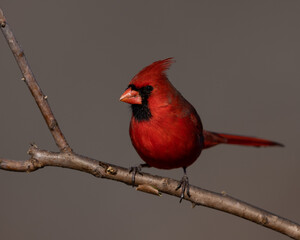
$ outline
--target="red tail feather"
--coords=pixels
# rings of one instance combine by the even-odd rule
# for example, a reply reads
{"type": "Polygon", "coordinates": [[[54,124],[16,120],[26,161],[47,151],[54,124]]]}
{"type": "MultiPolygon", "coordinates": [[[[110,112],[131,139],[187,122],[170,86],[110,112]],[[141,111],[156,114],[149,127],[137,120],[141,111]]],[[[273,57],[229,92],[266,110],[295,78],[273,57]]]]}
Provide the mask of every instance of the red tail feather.
{"type": "Polygon", "coordinates": [[[235,135],[219,133],[211,132],[207,131],[203,131],[204,137],[204,148],[208,148],[222,143],[225,144],[232,144],[250,146],[258,147],[275,146],[285,146],[281,144],[273,141],[252,137],[235,135]]]}

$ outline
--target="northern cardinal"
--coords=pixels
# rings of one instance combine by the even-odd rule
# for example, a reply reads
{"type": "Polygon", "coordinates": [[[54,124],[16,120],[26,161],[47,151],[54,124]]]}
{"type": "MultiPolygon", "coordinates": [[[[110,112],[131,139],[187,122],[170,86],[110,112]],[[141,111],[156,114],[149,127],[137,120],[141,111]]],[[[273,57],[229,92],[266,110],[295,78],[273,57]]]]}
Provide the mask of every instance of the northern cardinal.
{"type": "Polygon", "coordinates": [[[180,201],[184,198],[185,190],[189,197],[189,182],[186,172],[186,168],[196,161],[202,150],[222,143],[227,144],[233,144],[260,147],[261,146],[283,146],[282,144],[267,140],[251,137],[211,132],[203,129],[200,117],[194,108],[180,93],[171,83],[166,76],[165,72],[173,62],[173,58],[167,58],[153,63],[142,70],[132,79],[127,88],[120,98],[121,101],[131,104],[132,114],[129,131],[132,143],[138,154],[147,164],[142,164],[137,167],[131,168],[134,183],[136,173],[140,172],[142,167],[153,167],[163,169],[183,168],[184,174],[176,190],[182,188],[180,201]]]}

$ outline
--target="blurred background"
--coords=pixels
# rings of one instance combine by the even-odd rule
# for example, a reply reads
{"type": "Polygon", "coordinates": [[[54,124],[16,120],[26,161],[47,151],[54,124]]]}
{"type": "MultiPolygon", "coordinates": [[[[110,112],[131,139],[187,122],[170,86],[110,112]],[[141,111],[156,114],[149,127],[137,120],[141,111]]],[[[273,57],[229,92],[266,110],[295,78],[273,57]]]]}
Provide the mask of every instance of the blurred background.
{"type": "MultiPolygon", "coordinates": [[[[176,61],[168,72],[168,76],[177,89],[194,105],[202,119],[205,129],[222,132],[244,134],[270,139],[285,144],[284,148],[253,148],[230,146],[220,146],[204,151],[198,160],[188,170],[191,184],[217,192],[225,191],[232,196],[296,222],[300,223],[300,193],[299,182],[300,94],[300,1],[263,0],[243,1],[238,0],[172,1],[75,1],[1,0],[0,4],[15,35],[22,46],[40,85],[46,95],[63,132],[73,149],[78,153],[97,159],[126,167],[139,164],[141,160],[131,145],[128,131],[131,112],[127,104],[119,102],[119,98],[133,76],[145,66],[159,59],[174,57],[176,61]]],[[[287,237],[240,218],[221,212],[203,207],[191,208],[191,204],[166,195],[158,197],[138,192],[133,188],[120,183],[96,178],[87,174],[66,169],[48,167],[29,174],[0,171],[1,204],[0,229],[2,239],[118,239],[183,239],[187,238],[216,239],[287,239],[287,237]]],[[[20,160],[29,158],[26,153],[31,142],[36,143],[40,148],[57,151],[56,146],[32,97],[25,84],[21,80],[21,74],[4,38],[0,33],[0,107],[1,157],[20,160]]],[[[163,170],[147,169],[150,173],[181,179],[182,169],[167,171],[163,170]]]]}

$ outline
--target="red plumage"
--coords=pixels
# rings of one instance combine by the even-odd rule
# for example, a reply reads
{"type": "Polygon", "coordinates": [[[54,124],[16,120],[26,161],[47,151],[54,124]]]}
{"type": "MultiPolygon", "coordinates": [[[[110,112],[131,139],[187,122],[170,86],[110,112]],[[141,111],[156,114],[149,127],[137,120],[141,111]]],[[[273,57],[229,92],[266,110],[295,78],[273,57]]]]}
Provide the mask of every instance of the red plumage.
{"type": "Polygon", "coordinates": [[[216,145],[221,143],[230,144],[234,144],[259,147],[262,146],[282,145],[272,141],[249,137],[235,135],[216,133],[203,130],[200,118],[193,106],[180,94],[167,78],[165,72],[173,62],[172,58],[167,59],[155,62],[146,67],[135,76],[130,83],[127,89],[119,100],[132,104],[133,113],[130,124],[130,136],[134,147],[142,159],[150,166],[162,169],[169,169],[183,167],[184,169],[193,163],[199,156],[202,150],[216,145]]]}
{"type": "Polygon", "coordinates": [[[149,85],[153,86],[153,90],[148,99],[148,106],[153,117],[147,121],[139,121],[133,116],[130,123],[130,136],[133,144],[136,150],[143,160],[151,166],[158,168],[165,169],[184,167],[191,165],[199,156],[203,147],[202,130],[202,126],[201,121],[194,107],[187,101],[183,97],[174,87],[167,78],[164,71],[170,66],[173,60],[169,58],[165,60],[156,62],[145,68],[141,72],[136,75],[130,83],[139,88],[149,85]]]}
{"type": "Polygon", "coordinates": [[[252,137],[246,136],[234,135],[222,133],[218,133],[206,131],[203,131],[204,138],[205,140],[204,144],[204,148],[208,148],[222,143],[249,146],[257,147],[278,146],[284,146],[281,144],[273,141],[252,137]]]}

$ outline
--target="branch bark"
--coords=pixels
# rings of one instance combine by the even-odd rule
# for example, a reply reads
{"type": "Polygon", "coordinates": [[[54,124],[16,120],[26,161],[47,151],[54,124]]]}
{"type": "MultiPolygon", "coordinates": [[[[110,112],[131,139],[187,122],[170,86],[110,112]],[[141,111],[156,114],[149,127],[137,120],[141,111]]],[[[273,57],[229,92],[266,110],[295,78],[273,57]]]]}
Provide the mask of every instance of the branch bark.
{"type": "MultiPolygon", "coordinates": [[[[31,157],[27,160],[20,161],[4,159],[0,159],[0,169],[10,171],[31,172],[47,166],[68,168],[88,173],[94,176],[122,182],[128,185],[132,185],[131,175],[127,169],[122,167],[99,161],[73,153],[58,125],[45,96],[39,86],[30,68],[23,51],[17,42],[11,30],[8,25],[1,9],[0,10],[0,27],[19,66],[24,77],[25,81],[35,100],[60,151],[61,152],[51,152],[39,149],[34,145],[29,148],[28,153],[31,157]]],[[[212,208],[238,216],[256,223],[296,239],[300,239],[300,225],[271,213],[224,194],[215,193],[195,186],[190,186],[190,191],[191,197],[185,196],[184,198],[195,206],[200,205],[212,208]]],[[[135,185],[138,190],[160,196],[162,192],[173,196],[180,197],[180,192],[175,190],[179,182],[173,179],[143,173],[143,175],[136,175],[135,185]]]]}
{"type": "MultiPolygon", "coordinates": [[[[51,166],[68,168],[88,173],[94,176],[122,182],[128,185],[132,186],[132,176],[126,168],[99,161],[70,152],[62,152],[58,153],[41,150],[34,145],[29,148],[28,153],[31,156],[29,160],[20,161],[0,159],[0,169],[12,171],[31,172],[47,166],[51,166]]],[[[200,205],[212,208],[238,216],[287,235],[295,239],[300,239],[300,226],[293,222],[261,209],[224,194],[215,193],[195,186],[190,186],[190,191],[191,197],[185,196],[184,198],[189,201],[194,205],[200,205]]],[[[136,175],[135,184],[137,189],[147,193],[151,193],[159,196],[163,193],[178,197],[180,197],[181,192],[175,190],[179,182],[173,179],[169,178],[151,175],[143,172],[143,175],[136,175]]]]}
{"type": "Polygon", "coordinates": [[[57,122],[48,103],[46,94],[44,95],[36,80],[34,75],[25,56],[24,52],[14,36],[8,24],[7,23],[2,11],[0,8],[0,23],[2,32],[12,52],[23,75],[22,81],[23,79],[27,85],[39,108],[53,137],[57,145],[61,151],[65,151],[69,152],[72,151],[59,127],[57,122]]]}

